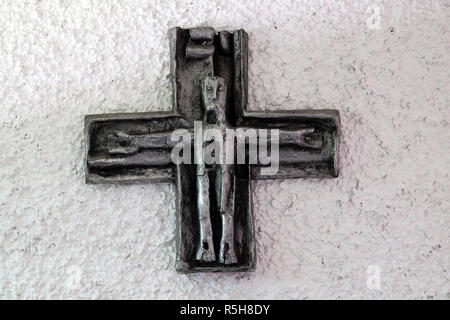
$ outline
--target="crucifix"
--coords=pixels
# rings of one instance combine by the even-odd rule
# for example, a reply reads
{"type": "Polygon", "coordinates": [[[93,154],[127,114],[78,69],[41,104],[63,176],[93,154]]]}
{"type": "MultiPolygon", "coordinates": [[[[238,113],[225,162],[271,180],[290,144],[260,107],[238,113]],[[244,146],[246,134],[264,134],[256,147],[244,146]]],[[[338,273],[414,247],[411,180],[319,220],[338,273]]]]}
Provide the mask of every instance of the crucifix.
{"type": "MultiPolygon", "coordinates": [[[[85,116],[86,157],[86,182],[94,184],[105,183],[119,183],[175,182],[176,189],[176,270],[183,273],[196,272],[244,271],[255,270],[256,255],[251,193],[251,180],[260,179],[326,177],[338,177],[338,156],[340,129],[340,118],[338,110],[280,110],[269,112],[248,110],[248,35],[244,30],[216,32],[213,28],[201,27],[189,29],[175,28],[170,30],[171,77],[173,97],[173,110],[168,112],[123,113],[85,116]],[[213,128],[226,135],[227,129],[275,129],[278,134],[279,157],[276,172],[266,171],[268,164],[260,161],[249,161],[248,151],[241,162],[208,164],[202,161],[173,163],[172,151],[177,142],[172,139],[172,133],[179,128],[191,133],[198,121],[206,128],[213,128]]],[[[237,146],[249,147],[255,145],[264,138],[249,138],[238,141],[234,140],[230,150],[220,149],[224,155],[237,150],[237,146]]],[[[194,143],[194,157],[203,161],[204,154],[203,149],[213,142],[209,137],[203,137],[194,143]]]]}

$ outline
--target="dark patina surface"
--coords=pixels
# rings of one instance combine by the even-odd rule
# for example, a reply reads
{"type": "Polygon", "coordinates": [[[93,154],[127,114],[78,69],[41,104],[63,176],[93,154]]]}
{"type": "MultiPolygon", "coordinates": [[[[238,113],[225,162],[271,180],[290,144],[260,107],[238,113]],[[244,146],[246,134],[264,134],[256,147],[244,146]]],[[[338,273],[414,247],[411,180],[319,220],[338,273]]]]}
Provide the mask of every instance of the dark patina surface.
{"type": "Polygon", "coordinates": [[[122,183],[175,182],[177,195],[176,218],[176,269],[181,272],[245,271],[255,269],[256,258],[251,195],[251,180],[258,179],[319,177],[338,177],[338,151],[340,128],[339,112],[335,110],[293,110],[266,112],[247,111],[248,95],[248,35],[244,30],[215,32],[212,28],[203,27],[190,29],[175,28],[170,30],[171,76],[173,91],[173,112],[157,112],[90,115],[85,116],[86,150],[86,183],[122,183]],[[195,120],[222,130],[229,128],[280,129],[279,156],[279,171],[274,175],[265,175],[262,163],[209,166],[192,164],[172,164],[171,151],[176,142],[171,141],[170,136],[175,129],[193,130],[195,120]],[[208,117],[208,112],[214,112],[214,117],[208,117]]]}

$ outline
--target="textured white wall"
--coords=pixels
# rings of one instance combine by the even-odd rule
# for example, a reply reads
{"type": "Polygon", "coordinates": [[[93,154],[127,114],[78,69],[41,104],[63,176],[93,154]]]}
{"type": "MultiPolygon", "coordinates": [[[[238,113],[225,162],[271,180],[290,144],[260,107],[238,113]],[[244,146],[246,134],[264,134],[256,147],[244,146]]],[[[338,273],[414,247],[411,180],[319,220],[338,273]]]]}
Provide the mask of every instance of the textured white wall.
{"type": "Polygon", "coordinates": [[[449,263],[449,242],[450,64],[449,1],[242,1],[238,0],[218,1],[31,1],[1,1],[0,12],[0,298],[310,298],[450,298],[449,263]],[[337,108],[341,111],[343,130],[340,178],[328,180],[292,180],[255,183],[254,192],[258,262],[256,273],[178,275],[174,270],[174,187],[168,184],[129,186],[90,186],[84,184],[83,159],[83,118],[84,114],[126,111],[167,110],[171,107],[167,29],[174,26],[188,27],[207,25],[220,29],[246,28],[250,36],[250,98],[253,109],[337,108]],[[371,290],[366,286],[368,266],[379,266],[381,290],[371,290]]]}

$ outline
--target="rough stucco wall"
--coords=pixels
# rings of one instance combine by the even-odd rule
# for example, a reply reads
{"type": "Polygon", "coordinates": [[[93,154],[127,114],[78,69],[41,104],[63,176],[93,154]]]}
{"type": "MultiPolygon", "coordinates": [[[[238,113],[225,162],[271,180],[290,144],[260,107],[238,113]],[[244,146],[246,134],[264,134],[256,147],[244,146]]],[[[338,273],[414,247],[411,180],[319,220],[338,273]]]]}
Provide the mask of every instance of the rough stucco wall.
{"type": "Polygon", "coordinates": [[[295,298],[449,298],[449,178],[450,64],[449,1],[303,1],[204,1],[128,1],[115,4],[111,1],[2,1],[0,5],[0,240],[0,298],[295,298]],[[246,28],[250,36],[250,100],[254,109],[338,108],[341,112],[343,128],[341,151],[341,176],[337,179],[257,182],[253,191],[257,233],[258,264],[256,273],[179,275],[174,270],[174,187],[167,184],[123,186],[90,186],[84,184],[83,160],[83,118],[84,114],[126,111],[169,110],[170,106],[168,27],[210,25],[218,29],[246,28]],[[381,290],[366,286],[368,266],[379,266],[381,290]]]}

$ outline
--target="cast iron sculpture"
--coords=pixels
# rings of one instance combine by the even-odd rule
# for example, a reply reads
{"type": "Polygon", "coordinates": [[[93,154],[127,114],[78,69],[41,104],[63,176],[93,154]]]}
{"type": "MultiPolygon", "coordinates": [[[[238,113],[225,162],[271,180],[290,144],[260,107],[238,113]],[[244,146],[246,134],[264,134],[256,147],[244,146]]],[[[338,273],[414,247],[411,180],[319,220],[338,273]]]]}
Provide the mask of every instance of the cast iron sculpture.
{"type": "MultiPolygon", "coordinates": [[[[182,272],[246,271],[255,269],[256,259],[251,194],[251,180],[257,179],[320,177],[338,177],[338,152],[340,128],[340,119],[338,110],[288,110],[269,112],[255,112],[247,110],[248,84],[248,35],[244,30],[215,32],[213,28],[204,27],[189,29],[174,28],[170,30],[171,76],[173,91],[173,112],[157,112],[90,115],[85,116],[86,150],[86,183],[138,183],[175,181],[177,197],[176,216],[176,270],[182,272]],[[178,143],[170,138],[175,129],[193,130],[195,121],[201,121],[204,127],[219,130],[225,138],[228,128],[279,129],[279,169],[275,174],[265,171],[266,164],[249,161],[248,154],[243,162],[207,165],[203,162],[174,163],[171,156],[172,148],[178,143]]],[[[194,156],[202,161],[204,155],[202,149],[213,141],[206,136],[194,143],[194,156]]],[[[249,146],[259,142],[259,136],[256,141],[249,138],[239,143],[249,146]]],[[[234,141],[231,148],[236,149],[238,142],[234,141]]]]}

